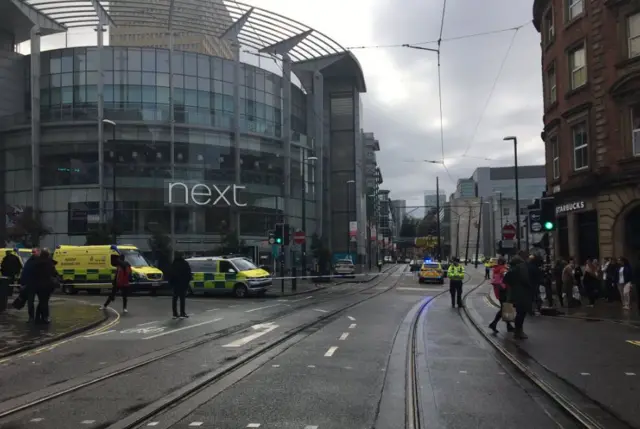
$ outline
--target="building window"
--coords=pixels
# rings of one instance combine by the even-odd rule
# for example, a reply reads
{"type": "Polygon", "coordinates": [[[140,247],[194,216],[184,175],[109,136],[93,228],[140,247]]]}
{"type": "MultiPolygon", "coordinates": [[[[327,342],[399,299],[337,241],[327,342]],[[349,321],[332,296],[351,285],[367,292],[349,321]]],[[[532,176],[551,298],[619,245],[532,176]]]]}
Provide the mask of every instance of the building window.
{"type": "Polygon", "coordinates": [[[544,21],[543,25],[545,41],[545,44],[549,44],[552,43],[555,37],[554,21],[553,14],[553,10],[551,7],[544,16],[544,21]]]}
{"type": "Polygon", "coordinates": [[[503,208],[503,216],[509,216],[510,214],[510,209],[508,208],[503,208]]]}
{"type": "Polygon", "coordinates": [[[587,125],[586,122],[575,125],[571,128],[574,154],[574,170],[576,171],[584,169],[588,167],[588,136],[587,125]]]}
{"type": "Polygon", "coordinates": [[[559,159],[559,149],[558,140],[556,136],[555,136],[550,139],[550,146],[552,157],[552,169],[553,179],[557,179],[560,177],[560,173],[559,168],[560,170],[559,159]]]}
{"type": "Polygon", "coordinates": [[[586,53],[585,46],[583,45],[569,52],[569,65],[571,80],[571,90],[576,89],[586,84],[587,79],[586,58],[586,53]]]}
{"type": "Polygon", "coordinates": [[[628,44],[629,58],[633,58],[640,55],[640,13],[636,13],[636,14],[629,16],[627,20],[628,34],[628,44]]]}
{"type": "Polygon", "coordinates": [[[640,156],[640,104],[632,105],[631,112],[632,136],[632,140],[633,156],[640,156]]]}
{"type": "Polygon", "coordinates": [[[583,13],[584,9],[584,4],[583,0],[567,0],[567,12],[568,22],[574,19],[583,13]]]}
{"type": "Polygon", "coordinates": [[[548,105],[554,104],[557,100],[557,88],[556,79],[557,81],[556,75],[555,66],[552,66],[547,72],[547,87],[548,89],[547,94],[548,100],[548,105]]]}

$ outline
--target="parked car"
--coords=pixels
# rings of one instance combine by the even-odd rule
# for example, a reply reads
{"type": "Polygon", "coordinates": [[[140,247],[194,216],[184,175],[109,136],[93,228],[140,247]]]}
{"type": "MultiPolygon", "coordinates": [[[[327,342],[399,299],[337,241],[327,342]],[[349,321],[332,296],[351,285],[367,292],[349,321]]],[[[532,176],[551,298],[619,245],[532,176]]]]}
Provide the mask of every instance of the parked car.
{"type": "Polygon", "coordinates": [[[350,277],[355,277],[355,267],[353,263],[350,259],[343,259],[337,261],[335,265],[334,270],[335,274],[339,276],[350,277]]]}

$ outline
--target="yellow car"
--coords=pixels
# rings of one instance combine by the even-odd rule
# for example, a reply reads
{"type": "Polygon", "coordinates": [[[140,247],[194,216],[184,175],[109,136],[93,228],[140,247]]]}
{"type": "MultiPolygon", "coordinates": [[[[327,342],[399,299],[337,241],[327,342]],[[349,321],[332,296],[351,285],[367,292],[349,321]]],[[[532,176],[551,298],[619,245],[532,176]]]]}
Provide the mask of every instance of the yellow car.
{"type": "Polygon", "coordinates": [[[250,260],[242,257],[195,257],[186,260],[191,268],[193,278],[190,284],[190,293],[202,292],[207,293],[231,293],[238,298],[242,298],[251,295],[263,296],[272,285],[272,278],[268,272],[255,266],[250,260]]]}
{"type": "Polygon", "coordinates": [[[444,275],[442,267],[439,262],[425,261],[422,265],[419,272],[419,283],[434,282],[440,284],[444,284],[444,275]]]}

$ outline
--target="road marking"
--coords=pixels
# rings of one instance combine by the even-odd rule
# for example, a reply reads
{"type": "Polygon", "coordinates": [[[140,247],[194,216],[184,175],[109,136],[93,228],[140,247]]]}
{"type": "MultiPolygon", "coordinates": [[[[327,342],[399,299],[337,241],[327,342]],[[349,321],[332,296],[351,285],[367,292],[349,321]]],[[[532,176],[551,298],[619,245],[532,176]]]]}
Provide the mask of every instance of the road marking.
{"type": "Polygon", "coordinates": [[[85,420],[80,423],[83,424],[89,425],[95,423],[95,420],[85,420]]]}
{"type": "Polygon", "coordinates": [[[338,348],[339,347],[333,346],[328,349],[328,350],[324,355],[325,357],[329,357],[333,356],[333,355],[338,348]]]}
{"type": "Polygon", "coordinates": [[[306,300],[314,298],[312,297],[314,296],[309,296],[307,297],[306,297],[294,300],[289,300],[287,301],[293,303],[306,300]]]}
{"type": "Polygon", "coordinates": [[[126,329],[119,332],[122,334],[142,334],[146,335],[150,334],[159,333],[165,331],[166,327],[139,327],[141,328],[136,328],[126,329]]]}
{"type": "Polygon", "coordinates": [[[281,300],[277,300],[277,302],[288,302],[288,300],[283,300],[285,299],[281,300]]]}
{"type": "Polygon", "coordinates": [[[271,308],[276,306],[280,306],[284,304],[276,304],[272,305],[261,307],[256,308],[244,311],[247,313],[248,313],[264,309],[271,308]]]}
{"type": "Polygon", "coordinates": [[[460,374],[467,374],[467,371],[466,371],[462,370],[464,371],[459,371],[460,374]]]}
{"type": "Polygon", "coordinates": [[[398,290],[409,291],[417,291],[426,292],[440,291],[444,290],[441,288],[428,288],[410,287],[399,287],[395,288],[398,290]]]}
{"type": "Polygon", "coordinates": [[[318,429],[318,426],[316,425],[309,425],[305,426],[305,429],[318,429]]]}
{"type": "Polygon", "coordinates": [[[34,422],[36,423],[40,422],[44,420],[44,418],[34,418],[30,420],[30,422],[34,422]]]}
{"type": "Polygon", "coordinates": [[[346,340],[346,339],[349,335],[350,334],[346,332],[342,334],[339,338],[339,340],[346,340]]]}
{"type": "Polygon", "coordinates": [[[352,321],[353,321],[357,320],[355,318],[351,316],[347,316],[348,319],[352,321]]]}
{"type": "Polygon", "coordinates": [[[507,373],[503,372],[498,372],[499,375],[504,375],[507,373]]]}
{"type": "Polygon", "coordinates": [[[355,324],[350,324],[349,327],[349,329],[355,329],[357,325],[358,324],[353,323],[355,324]]]}
{"type": "Polygon", "coordinates": [[[85,335],[84,338],[90,338],[102,335],[107,334],[114,332],[116,332],[116,330],[107,330],[109,331],[100,332],[93,334],[89,335],[85,335]]]}
{"type": "Polygon", "coordinates": [[[214,311],[218,310],[218,308],[215,308],[206,310],[208,312],[214,311]]]}
{"type": "Polygon", "coordinates": [[[203,425],[203,422],[193,422],[188,425],[191,427],[198,427],[203,425]]]}
{"type": "Polygon", "coordinates": [[[260,427],[260,423],[249,423],[247,426],[247,428],[258,428],[260,427]]]}
{"type": "Polygon", "coordinates": [[[272,366],[272,367],[277,368],[281,367],[279,366],[281,365],[275,364],[273,365],[272,366]]]}
{"type": "Polygon", "coordinates": [[[144,326],[153,324],[158,323],[160,322],[158,321],[151,321],[153,322],[148,322],[136,325],[137,326],[144,326]]]}
{"type": "Polygon", "coordinates": [[[227,307],[229,308],[234,308],[239,306],[237,303],[236,305],[231,305],[227,307]]]}
{"type": "Polygon", "coordinates": [[[254,325],[251,327],[255,330],[261,330],[255,333],[239,339],[228,344],[221,346],[226,348],[235,347],[240,347],[268,333],[278,328],[279,326],[272,323],[266,323],[254,325]]]}
{"type": "Polygon", "coordinates": [[[329,312],[326,310],[319,309],[314,309],[314,311],[325,313],[329,312]]]}
{"type": "Polygon", "coordinates": [[[636,346],[640,346],[640,341],[634,340],[628,340],[625,342],[627,342],[631,344],[636,346]]]}
{"type": "Polygon", "coordinates": [[[146,425],[147,426],[156,426],[160,423],[158,422],[151,422],[146,425]]]}
{"type": "Polygon", "coordinates": [[[317,366],[313,365],[309,365],[306,367],[310,368],[314,368],[317,366]]]}
{"type": "Polygon", "coordinates": [[[156,338],[162,336],[171,334],[188,329],[216,322],[223,320],[223,318],[217,318],[212,320],[206,321],[176,329],[170,331],[166,331],[158,334],[143,338],[143,340],[147,340],[156,338]]]}
{"type": "Polygon", "coordinates": [[[636,374],[637,373],[629,372],[625,372],[625,375],[630,376],[635,376],[636,374]]]}
{"type": "Polygon", "coordinates": [[[591,374],[589,373],[583,372],[579,373],[583,376],[588,376],[591,374]]]}

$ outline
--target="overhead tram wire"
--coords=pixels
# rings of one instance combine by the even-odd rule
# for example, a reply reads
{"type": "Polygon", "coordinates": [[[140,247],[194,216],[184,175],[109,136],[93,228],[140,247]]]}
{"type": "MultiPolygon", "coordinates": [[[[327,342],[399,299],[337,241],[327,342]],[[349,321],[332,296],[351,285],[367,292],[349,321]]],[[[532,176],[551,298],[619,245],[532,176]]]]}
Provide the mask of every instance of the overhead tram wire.
{"type": "Polygon", "coordinates": [[[440,126],[441,148],[442,164],[444,167],[445,157],[444,133],[443,116],[442,88],[441,75],[441,47],[445,16],[446,12],[446,8],[447,0],[444,0],[443,5],[440,29],[439,36],[437,43],[437,68],[438,82],[439,104],[440,126]]]}
{"type": "Polygon", "coordinates": [[[514,31],[509,44],[501,63],[497,74],[495,78],[488,96],[478,121],[476,124],[472,137],[464,152],[462,156],[466,156],[472,145],[477,135],[478,130],[486,112],[496,88],[498,82],[502,74],[505,65],[509,55],[512,49],[514,42],[519,30],[519,28],[514,31]]]}

